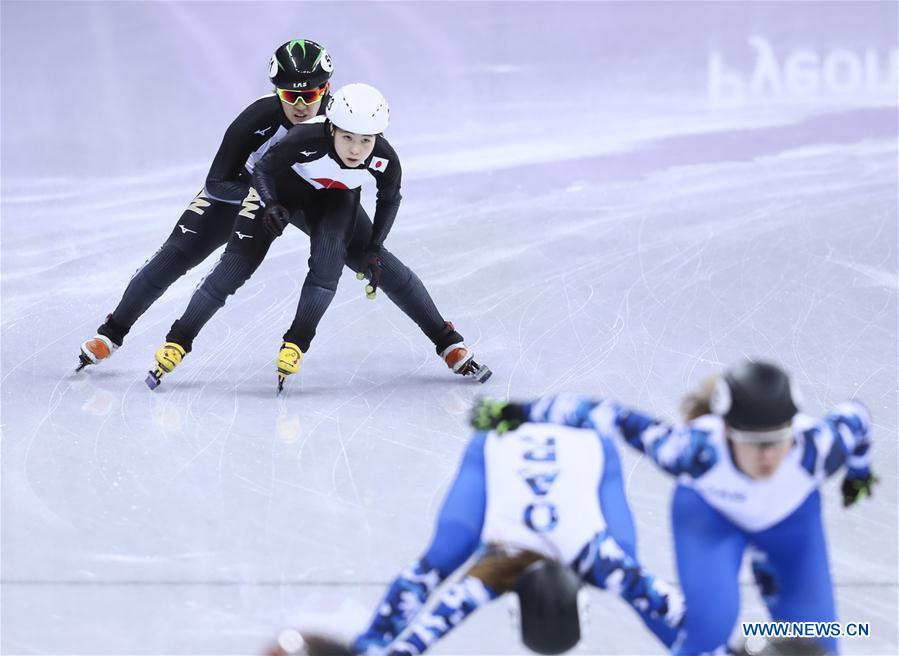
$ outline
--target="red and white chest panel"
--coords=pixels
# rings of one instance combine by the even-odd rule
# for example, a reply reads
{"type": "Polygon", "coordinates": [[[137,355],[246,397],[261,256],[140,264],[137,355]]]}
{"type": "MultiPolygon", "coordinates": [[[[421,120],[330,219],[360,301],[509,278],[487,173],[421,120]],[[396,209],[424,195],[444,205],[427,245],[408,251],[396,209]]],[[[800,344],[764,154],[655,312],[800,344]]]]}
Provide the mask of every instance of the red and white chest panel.
{"type": "MultiPolygon", "coordinates": [[[[298,162],[292,165],[292,169],[307,182],[317,189],[356,189],[373,180],[367,168],[347,169],[341,167],[329,156],[325,153],[322,157],[305,162],[298,162]]],[[[313,156],[318,153],[304,152],[303,155],[313,156]]]]}

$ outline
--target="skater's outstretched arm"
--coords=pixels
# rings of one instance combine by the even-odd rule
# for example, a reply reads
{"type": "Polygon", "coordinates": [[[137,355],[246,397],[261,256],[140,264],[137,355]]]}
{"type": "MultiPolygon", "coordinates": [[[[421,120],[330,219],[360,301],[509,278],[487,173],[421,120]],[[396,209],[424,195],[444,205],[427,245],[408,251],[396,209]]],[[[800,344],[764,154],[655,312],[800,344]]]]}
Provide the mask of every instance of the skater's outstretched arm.
{"type": "Polygon", "coordinates": [[[844,506],[850,506],[872,493],[872,488],[878,479],[871,471],[871,441],[870,436],[871,418],[864,405],[856,401],[848,401],[838,405],[825,416],[823,421],[800,415],[795,422],[797,437],[803,448],[802,465],[819,483],[845,467],[846,473],[842,488],[844,506]]]}
{"type": "Polygon", "coordinates": [[[825,416],[822,429],[813,428],[807,432],[816,438],[817,444],[821,451],[826,454],[822,469],[825,476],[830,476],[845,465],[849,471],[854,471],[860,474],[869,471],[871,462],[871,441],[870,436],[871,418],[865,406],[856,401],[848,401],[838,405],[825,416]]]}
{"type": "Polygon", "coordinates": [[[572,395],[558,395],[527,403],[481,400],[472,413],[472,422],[477,428],[484,429],[497,426],[510,430],[516,428],[521,422],[550,423],[594,430],[601,436],[622,439],[629,445],[650,457],[661,469],[675,476],[685,474],[695,477],[702,475],[716,462],[718,455],[707,431],[696,425],[673,425],[606,399],[598,400],[572,395]]]}

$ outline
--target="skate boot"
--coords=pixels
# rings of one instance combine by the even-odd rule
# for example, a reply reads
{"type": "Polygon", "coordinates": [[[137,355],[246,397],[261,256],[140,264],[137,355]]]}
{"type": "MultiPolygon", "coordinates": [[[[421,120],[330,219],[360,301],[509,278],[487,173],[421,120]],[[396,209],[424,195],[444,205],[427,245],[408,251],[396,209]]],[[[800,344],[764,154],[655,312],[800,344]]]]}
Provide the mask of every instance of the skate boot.
{"type": "Polygon", "coordinates": [[[484,365],[478,364],[473,358],[473,353],[464,343],[460,342],[451,345],[444,349],[440,354],[448,366],[455,373],[465,376],[471,376],[480,383],[486,382],[492,374],[492,371],[484,365]]]}
{"type": "Polygon", "coordinates": [[[118,347],[114,342],[104,335],[97,334],[92,338],[84,342],[81,346],[81,351],[79,355],[80,364],[75,371],[76,373],[88,365],[95,365],[109,358],[118,347]]]}
{"type": "Polygon", "coordinates": [[[486,382],[492,374],[489,368],[479,364],[474,360],[471,350],[464,344],[462,336],[456,331],[452,322],[445,322],[444,330],[434,339],[437,353],[455,373],[465,376],[472,376],[480,383],[486,382]]]}
{"type": "Polygon", "coordinates": [[[167,342],[155,353],[156,364],[155,369],[150,371],[145,382],[151,390],[156,388],[160,384],[162,376],[172,371],[179,365],[186,353],[185,348],[174,342],[167,342]]]}
{"type": "Polygon", "coordinates": [[[283,390],[283,386],[287,376],[298,372],[301,358],[303,354],[300,348],[295,344],[291,342],[283,342],[276,362],[276,368],[278,376],[278,394],[283,390]]]}

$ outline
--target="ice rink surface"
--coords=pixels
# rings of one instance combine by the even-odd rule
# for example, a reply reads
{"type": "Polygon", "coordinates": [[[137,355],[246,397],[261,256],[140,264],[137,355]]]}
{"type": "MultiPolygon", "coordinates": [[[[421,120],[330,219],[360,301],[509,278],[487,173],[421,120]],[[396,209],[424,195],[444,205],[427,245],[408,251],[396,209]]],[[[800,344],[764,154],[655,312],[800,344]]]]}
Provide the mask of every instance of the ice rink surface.
{"type": "MultiPolygon", "coordinates": [[[[256,654],[284,625],[327,629],[347,637],[362,628],[385,584],[428,544],[432,523],[467,438],[467,409],[478,394],[524,398],[565,391],[605,395],[673,419],[681,394],[745,354],[781,360],[794,374],[814,415],[851,396],[866,401],[874,415],[875,469],[882,481],[873,499],[847,511],[839,505],[839,479],[825,486],[825,511],[840,620],[870,622],[871,637],[841,642],[845,654],[897,654],[897,140],[895,3],[335,3],[57,3],[2,2],[2,653],[7,654],[256,654]],[[358,281],[346,274],[301,372],[277,399],[273,361],[305,276],[308,238],[293,229],[278,239],[260,270],[207,326],[182,366],[151,393],[142,382],[154,353],[215,255],[180,281],[140,320],[112,361],[73,377],[79,346],[114,307],[132,272],[159,246],[197,190],[228,122],[250,101],[267,92],[268,60],[275,46],[297,36],[319,40],[333,55],[336,85],[360,80],[380,86],[392,105],[390,139],[404,162],[404,202],[387,245],[412,267],[494,376],[484,387],[451,375],[413,324],[383,297],[367,302],[358,281]]],[[[637,521],[639,555],[649,569],[676,580],[667,515],[672,481],[626,450],[627,487],[637,521]]],[[[617,598],[594,593],[590,631],[579,654],[652,654],[662,649],[617,598]]],[[[503,600],[479,612],[434,650],[443,654],[521,654],[503,600]]],[[[743,590],[743,620],[766,617],[748,577],[743,590]]]]}

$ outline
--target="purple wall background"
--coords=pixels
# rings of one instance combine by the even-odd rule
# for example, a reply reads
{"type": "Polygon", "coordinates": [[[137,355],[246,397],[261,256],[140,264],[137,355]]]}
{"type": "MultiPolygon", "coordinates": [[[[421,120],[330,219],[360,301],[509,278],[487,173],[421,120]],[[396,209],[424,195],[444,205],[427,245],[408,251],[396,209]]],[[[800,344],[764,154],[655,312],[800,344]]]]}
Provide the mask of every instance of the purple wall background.
{"type": "Polygon", "coordinates": [[[333,53],[337,83],[364,80],[382,88],[392,104],[394,121],[389,135],[412,153],[440,154],[479,143],[551,133],[572,144],[586,131],[594,140],[604,133],[642,127],[638,119],[653,118],[661,130],[683,130],[686,124],[734,121],[761,124],[842,107],[896,105],[896,3],[832,2],[442,3],[434,3],[3,2],[3,177],[141,174],[166,167],[205,164],[218,145],[224,125],[252,98],[267,92],[267,64],[274,45],[299,35],[317,39],[333,53]]]}

